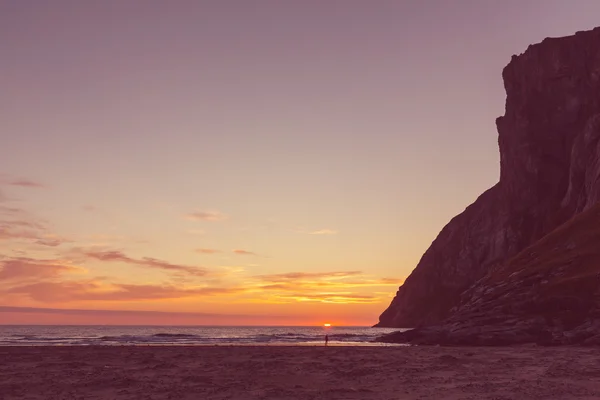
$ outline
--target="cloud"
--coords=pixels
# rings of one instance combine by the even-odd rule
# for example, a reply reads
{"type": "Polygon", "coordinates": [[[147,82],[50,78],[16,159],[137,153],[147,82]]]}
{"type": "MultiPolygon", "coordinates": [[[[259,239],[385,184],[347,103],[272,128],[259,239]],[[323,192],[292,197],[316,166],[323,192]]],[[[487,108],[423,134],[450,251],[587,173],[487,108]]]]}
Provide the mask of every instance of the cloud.
{"type": "Polygon", "coordinates": [[[91,280],[89,281],[70,281],[56,282],[46,281],[14,286],[4,290],[4,293],[22,295],[34,300],[42,302],[65,302],[79,299],[81,295],[101,288],[101,283],[96,281],[91,280]]]}
{"type": "Polygon", "coordinates": [[[333,271],[331,272],[295,272],[265,275],[257,275],[252,278],[256,283],[247,286],[251,288],[255,288],[257,292],[267,292],[271,298],[286,302],[291,301],[297,301],[301,302],[310,301],[329,303],[372,303],[380,301],[381,296],[374,292],[373,288],[384,286],[396,286],[401,283],[401,279],[367,277],[362,271],[333,271]],[[356,293],[357,290],[367,291],[369,293],[356,293]]]}
{"type": "Polygon", "coordinates": [[[319,272],[315,273],[307,272],[294,272],[279,274],[261,275],[254,277],[262,281],[273,282],[278,282],[294,280],[313,279],[338,279],[361,275],[364,273],[361,271],[337,271],[335,272],[319,272]]]}
{"type": "Polygon", "coordinates": [[[131,239],[127,237],[122,235],[102,234],[91,234],[83,237],[84,240],[90,240],[96,242],[123,242],[128,241],[131,239]]]}
{"type": "Polygon", "coordinates": [[[39,222],[31,220],[5,219],[0,221],[0,240],[24,239],[35,240],[40,240],[49,239],[49,235],[44,234],[45,229],[44,225],[39,222]]]}
{"type": "Polygon", "coordinates": [[[48,233],[47,223],[41,219],[20,208],[4,206],[0,204],[0,240],[27,240],[34,241],[48,239],[59,239],[55,236],[48,233]]]}
{"type": "Polygon", "coordinates": [[[334,235],[338,234],[338,232],[337,230],[327,229],[320,229],[322,230],[311,231],[313,232],[308,232],[308,234],[313,235],[334,235]]]}
{"type": "Polygon", "coordinates": [[[42,184],[41,183],[30,180],[24,179],[16,179],[9,182],[10,185],[23,187],[36,188],[42,188],[46,186],[42,184]]]}
{"type": "Polygon", "coordinates": [[[23,220],[13,220],[9,221],[2,221],[1,223],[6,225],[10,225],[10,227],[15,228],[24,228],[38,230],[42,230],[45,228],[44,227],[40,222],[23,220]]]}
{"type": "Polygon", "coordinates": [[[71,242],[71,241],[62,237],[52,234],[48,234],[44,235],[33,243],[43,246],[51,247],[55,247],[59,246],[64,243],[71,242]]]}
{"type": "Polygon", "coordinates": [[[362,304],[375,303],[379,301],[378,297],[369,295],[347,294],[334,293],[314,294],[305,294],[302,293],[298,294],[281,295],[280,298],[286,298],[301,302],[314,302],[331,303],[346,304],[355,303],[362,304]]]}
{"type": "Polygon", "coordinates": [[[23,187],[30,188],[42,188],[46,187],[42,183],[28,179],[22,178],[15,178],[4,174],[5,175],[0,175],[0,184],[3,184],[13,186],[23,187]]]}
{"type": "Polygon", "coordinates": [[[289,278],[285,279],[272,276],[262,277],[261,289],[291,290],[306,289],[312,290],[335,289],[342,289],[366,287],[399,286],[403,281],[402,279],[380,278],[368,279],[370,278],[355,278],[351,279],[330,277],[317,278],[289,278]]]}
{"type": "Polygon", "coordinates": [[[23,257],[19,258],[13,258],[6,260],[0,262],[0,281],[8,281],[30,279],[40,280],[57,277],[64,273],[83,272],[82,268],[67,263],[61,260],[39,260],[23,257]]]}
{"type": "MultiPolygon", "coordinates": [[[[72,275],[77,273],[88,272],[84,269],[72,264],[67,260],[44,260],[21,257],[0,259],[0,295],[19,296],[35,301],[49,303],[59,303],[77,301],[136,301],[216,296],[237,294],[248,290],[243,287],[212,287],[205,284],[199,285],[188,285],[172,283],[133,284],[129,283],[112,282],[107,277],[98,277],[86,279],[82,279],[72,275]]],[[[147,258],[136,260],[130,258],[119,252],[104,252],[92,254],[95,258],[111,261],[122,261],[141,264],[154,268],[159,268],[181,272],[181,267],[161,261],[147,258]]],[[[185,273],[200,273],[195,268],[192,272],[184,268],[185,273]]]]}
{"type": "Polygon", "coordinates": [[[212,254],[221,253],[221,251],[216,249],[206,248],[200,248],[195,251],[201,254],[212,254]]]}
{"type": "Polygon", "coordinates": [[[17,229],[13,229],[10,227],[0,223],[0,240],[26,239],[36,239],[38,235],[34,232],[29,230],[17,229]]]}
{"type": "Polygon", "coordinates": [[[202,268],[178,264],[174,264],[153,258],[148,257],[144,257],[140,259],[131,258],[120,251],[88,251],[83,254],[87,257],[101,261],[112,262],[121,262],[129,264],[170,271],[181,273],[183,273],[194,276],[205,276],[208,272],[202,268]]]}
{"type": "Polygon", "coordinates": [[[218,211],[197,211],[186,214],[186,218],[190,220],[201,221],[220,221],[224,220],[228,218],[228,216],[218,211]]]}
{"type": "Polygon", "coordinates": [[[76,301],[136,301],[185,298],[190,297],[203,297],[227,294],[235,294],[244,290],[240,288],[213,288],[209,287],[191,288],[179,287],[171,285],[131,284],[106,284],[96,280],[83,281],[42,282],[13,287],[5,291],[6,293],[24,295],[36,301],[48,303],[60,303],[76,301]]]}
{"type": "Polygon", "coordinates": [[[56,247],[62,244],[63,243],[61,240],[57,239],[40,239],[35,242],[35,244],[38,244],[43,246],[52,247],[56,247]]]}
{"type": "Polygon", "coordinates": [[[250,251],[239,249],[235,249],[231,252],[237,255],[246,255],[257,256],[259,255],[255,253],[250,251]]]}
{"type": "Polygon", "coordinates": [[[28,221],[22,221],[15,220],[11,221],[0,221],[0,240],[18,240],[22,239],[30,241],[34,244],[50,247],[57,247],[64,243],[70,241],[57,235],[44,233],[45,229],[42,225],[36,222],[28,221]]]}
{"type": "Polygon", "coordinates": [[[28,215],[25,211],[19,208],[13,207],[4,206],[0,205],[0,215],[7,216],[21,216],[28,215]]]}

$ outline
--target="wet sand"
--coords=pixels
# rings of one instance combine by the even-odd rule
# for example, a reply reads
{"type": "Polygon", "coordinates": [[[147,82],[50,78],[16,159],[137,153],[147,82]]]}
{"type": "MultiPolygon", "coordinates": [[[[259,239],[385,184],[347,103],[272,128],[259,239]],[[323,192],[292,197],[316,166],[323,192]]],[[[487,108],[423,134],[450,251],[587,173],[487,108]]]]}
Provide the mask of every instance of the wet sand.
{"type": "Polygon", "coordinates": [[[0,399],[63,400],[80,399],[297,399],[395,399],[600,399],[600,349],[574,347],[546,348],[533,346],[494,348],[402,347],[353,347],[331,346],[306,347],[276,346],[148,347],[123,346],[119,347],[0,347],[0,399]]]}

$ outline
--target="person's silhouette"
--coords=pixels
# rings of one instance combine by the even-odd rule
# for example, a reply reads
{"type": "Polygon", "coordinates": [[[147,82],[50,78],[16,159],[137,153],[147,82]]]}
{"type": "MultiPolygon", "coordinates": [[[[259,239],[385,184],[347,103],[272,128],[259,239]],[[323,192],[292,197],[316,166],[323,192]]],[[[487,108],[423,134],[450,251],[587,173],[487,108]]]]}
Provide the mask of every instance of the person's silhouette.
{"type": "Polygon", "coordinates": [[[328,336],[326,333],[325,338],[325,345],[329,344],[328,343],[328,336]]]}

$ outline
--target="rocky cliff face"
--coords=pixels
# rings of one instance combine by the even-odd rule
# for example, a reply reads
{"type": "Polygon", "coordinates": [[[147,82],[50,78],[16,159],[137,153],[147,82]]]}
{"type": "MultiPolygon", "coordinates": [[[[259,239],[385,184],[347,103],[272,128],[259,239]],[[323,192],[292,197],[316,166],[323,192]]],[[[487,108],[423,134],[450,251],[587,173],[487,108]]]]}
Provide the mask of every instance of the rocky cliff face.
{"type": "Polygon", "coordinates": [[[451,315],[442,324],[389,335],[381,339],[385,341],[419,344],[488,345],[518,344],[532,342],[540,344],[600,344],[600,203],[572,219],[517,255],[500,268],[487,274],[462,294],[458,306],[451,310],[451,315]]]}
{"type": "Polygon", "coordinates": [[[424,255],[414,271],[400,288],[388,309],[384,311],[377,326],[388,327],[420,327],[439,324],[456,312],[464,300],[460,295],[490,273],[506,267],[507,261],[551,232],[579,213],[589,209],[600,200],[600,27],[591,31],[581,32],[569,37],[548,39],[531,46],[522,54],[514,57],[502,72],[507,95],[505,115],[497,119],[501,168],[500,181],[482,195],[470,206],[446,225],[424,255]]]}

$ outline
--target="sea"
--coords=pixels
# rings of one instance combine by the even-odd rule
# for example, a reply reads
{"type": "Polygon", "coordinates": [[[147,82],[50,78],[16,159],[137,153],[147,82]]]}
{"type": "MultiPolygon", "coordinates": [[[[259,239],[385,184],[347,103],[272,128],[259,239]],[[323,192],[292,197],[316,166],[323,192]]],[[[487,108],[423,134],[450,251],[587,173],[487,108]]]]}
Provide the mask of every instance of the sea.
{"type": "Polygon", "coordinates": [[[339,326],[326,327],[242,326],[130,326],[98,325],[94,326],[38,325],[0,325],[0,346],[82,346],[99,345],[108,346],[131,345],[322,345],[327,334],[329,345],[368,346],[388,346],[388,344],[374,342],[375,338],[381,335],[400,330],[396,328],[382,328],[339,326]]]}

